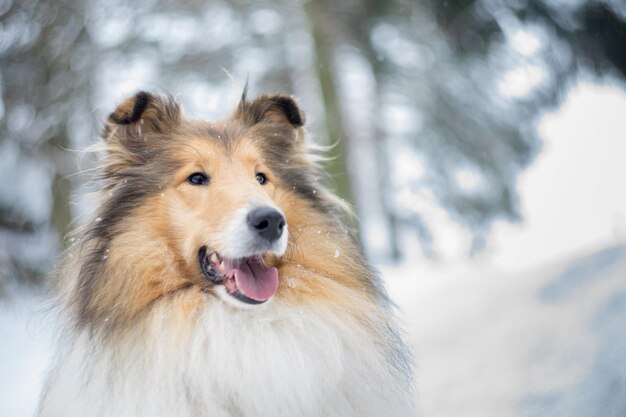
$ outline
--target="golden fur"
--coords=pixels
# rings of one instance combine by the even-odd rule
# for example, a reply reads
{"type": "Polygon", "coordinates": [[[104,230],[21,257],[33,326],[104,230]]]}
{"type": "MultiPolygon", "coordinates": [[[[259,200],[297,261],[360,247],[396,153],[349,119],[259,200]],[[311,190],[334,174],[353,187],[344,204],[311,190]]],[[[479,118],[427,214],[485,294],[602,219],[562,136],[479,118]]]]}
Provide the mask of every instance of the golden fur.
{"type": "Polygon", "coordinates": [[[213,284],[205,279],[198,265],[198,248],[208,244],[219,252],[224,223],[250,200],[276,206],[285,214],[289,233],[287,251],[281,256],[265,254],[265,263],[278,269],[280,287],[271,301],[292,308],[304,308],[359,324],[380,349],[391,369],[410,392],[410,358],[395,328],[390,304],[380,280],[368,267],[361,252],[343,223],[341,203],[322,185],[324,177],[304,137],[304,116],[293,99],[279,95],[263,95],[250,103],[245,98],[230,118],[213,123],[186,119],[173,99],[141,92],[120,104],[109,117],[103,132],[106,153],[102,167],[102,202],[92,221],[78,231],[59,274],[61,303],[69,314],[69,335],[89,332],[97,343],[114,345],[129,336],[148,331],[154,312],[166,309],[169,323],[177,323],[177,328],[163,328],[185,339],[185,324],[199,319],[209,304],[222,302],[213,293],[213,284]],[[193,172],[205,172],[211,177],[208,187],[194,187],[186,181],[193,172]],[[267,174],[268,183],[262,186],[254,178],[259,171],[267,174]]]}

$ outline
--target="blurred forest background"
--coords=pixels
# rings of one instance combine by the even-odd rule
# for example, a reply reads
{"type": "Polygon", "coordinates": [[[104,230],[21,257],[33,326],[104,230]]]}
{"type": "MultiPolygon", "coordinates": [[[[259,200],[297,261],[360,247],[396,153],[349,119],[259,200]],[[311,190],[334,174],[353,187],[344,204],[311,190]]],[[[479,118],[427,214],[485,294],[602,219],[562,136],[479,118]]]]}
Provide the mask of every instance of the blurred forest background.
{"type": "Polygon", "coordinates": [[[520,417],[626,417],[626,89],[626,0],[283,0],[0,0],[0,336],[0,416],[33,416],[45,372],[52,358],[56,319],[38,313],[48,300],[44,286],[71,227],[91,209],[89,199],[82,199],[94,161],[77,162],[80,150],[97,141],[102,121],[120,100],[140,89],[174,94],[189,116],[211,120],[229,115],[249,79],[250,96],[272,90],[296,95],[305,111],[311,140],[331,146],[330,183],[339,194],[354,205],[360,220],[359,237],[373,264],[380,269],[401,316],[418,363],[416,398],[426,417],[520,417]]]}
{"type": "Polygon", "coordinates": [[[520,220],[516,179],[542,147],[535,128],[538,116],[559,103],[568,86],[581,76],[620,80],[626,77],[626,3],[622,0],[429,0],[191,1],[0,0],[0,288],[14,282],[42,282],[81,208],[68,202],[88,177],[77,174],[76,151],[95,141],[103,118],[119,100],[141,88],[175,94],[191,116],[211,119],[228,115],[248,77],[252,94],[275,90],[296,95],[307,113],[310,136],[321,143],[336,144],[330,168],[332,185],[343,198],[354,203],[361,221],[361,240],[375,260],[398,260],[420,251],[422,256],[437,258],[433,243],[438,238],[429,227],[432,210],[442,209],[472,234],[468,254],[480,251],[495,219],[520,220]]]}

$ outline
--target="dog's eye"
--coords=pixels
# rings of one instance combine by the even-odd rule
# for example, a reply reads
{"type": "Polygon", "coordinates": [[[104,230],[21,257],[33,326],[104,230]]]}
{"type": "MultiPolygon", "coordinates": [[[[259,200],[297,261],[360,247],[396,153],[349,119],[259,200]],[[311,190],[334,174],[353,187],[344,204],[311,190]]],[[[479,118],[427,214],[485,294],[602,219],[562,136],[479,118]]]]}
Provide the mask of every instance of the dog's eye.
{"type": "Polygon", "coordinates": [[[263,173],[257,173],[256,176],[256,180],[262,185],[266,184],[268,180],[266,175],[263,173]]]}
{"type": "Polygon", "coordinates": [[[198,172],[191,174],[187,179],[188,182],[193,185],[204,185],[208,183],[209,179],[207,175],[203,173],[199,172],[198,172]]]}

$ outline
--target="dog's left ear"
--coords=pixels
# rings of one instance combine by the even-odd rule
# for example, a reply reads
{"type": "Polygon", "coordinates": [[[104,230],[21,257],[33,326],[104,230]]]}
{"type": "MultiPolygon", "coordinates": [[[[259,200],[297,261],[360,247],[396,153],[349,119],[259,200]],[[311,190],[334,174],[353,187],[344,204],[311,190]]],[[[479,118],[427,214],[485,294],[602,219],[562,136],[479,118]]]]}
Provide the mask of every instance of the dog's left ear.
{"type": "Polygon", "coordinates": [[[295,128],[303,127],[305,120],[304,115],[293,98],[282,94],[265,94],[258,97],[250,102],[247,101],[245,91],[238,107],[234,113],[233,117],[241,120],[249,125],[253,125],[262,123],[277,124],[288,124],[295,128]]]}

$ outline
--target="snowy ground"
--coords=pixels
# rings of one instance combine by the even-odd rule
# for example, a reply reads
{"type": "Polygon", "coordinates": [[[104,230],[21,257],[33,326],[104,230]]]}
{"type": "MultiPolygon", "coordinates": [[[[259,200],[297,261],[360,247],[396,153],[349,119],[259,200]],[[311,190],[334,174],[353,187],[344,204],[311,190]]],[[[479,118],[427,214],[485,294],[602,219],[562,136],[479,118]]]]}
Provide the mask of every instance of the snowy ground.
{"type": "MultiPolygon", "coordinates": [[[[470,260],[444,248],[462,248],[467,238],[442,216],[436,223],[436,235],[446,237],[437,244],[444,252],[440,265],[421,259],[396,267],[382,266],[391,294],[398,304],[418,363],[418,401],[424,417],[518,416],[626,417],[626,193],[626,92],[613,87],[582,84],[573,91],[559,111],[547,116],[538,128],[546,140],[544,151],[519,182],[525,221],[519,225],[497,224],[485,254],[470,260]]],[[[41,293],[18,292],[9,301],[0,299],[0,417],[32,416],[51,352],[52,334],[41,293]]]]}
{"type": "Polygon", "coordinates": [[[418,368],[418,402],[424,416],[434,417],[535,416],[616,416],[626,416],[626,245],[613,246],[520,275],[501,274],[469,267],[429,270],[418,265],[384,269],[392,294],[402,310],[406,328],[415,351],[418,368]]]}
{"type": "Polygon", "coordinates": [[[45,312],[44,296],[41,292],[25,291],[20,291],[11,295],[10,300],[4,299],[0,300],[0,416],[7,417],[23,417],[32,416],[36,407],[45,372],[51,359],[53,338],[50,319],[45,312]]]}

